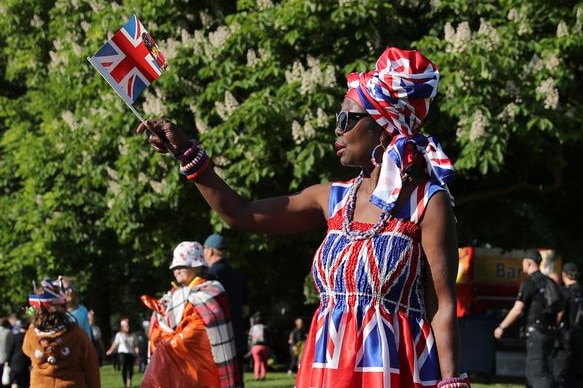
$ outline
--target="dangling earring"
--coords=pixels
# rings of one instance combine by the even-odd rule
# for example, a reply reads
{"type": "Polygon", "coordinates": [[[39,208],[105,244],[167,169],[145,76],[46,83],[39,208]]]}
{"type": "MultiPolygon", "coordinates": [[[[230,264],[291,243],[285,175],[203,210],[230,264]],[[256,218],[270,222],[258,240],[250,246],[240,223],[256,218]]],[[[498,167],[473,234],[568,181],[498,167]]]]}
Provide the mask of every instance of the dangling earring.
{"type": "Polygon", "coordinates": [[[382,163],[382,155],[381,158],[381,162],[379,163],[376,158],[376,152],[379,147],[381,147],[384,154],[385,148],[385,146],[381,143],[380,143],[372,150],[371,157],[371,162],[374,167],[377,167],[381,165],[382,163]]]}

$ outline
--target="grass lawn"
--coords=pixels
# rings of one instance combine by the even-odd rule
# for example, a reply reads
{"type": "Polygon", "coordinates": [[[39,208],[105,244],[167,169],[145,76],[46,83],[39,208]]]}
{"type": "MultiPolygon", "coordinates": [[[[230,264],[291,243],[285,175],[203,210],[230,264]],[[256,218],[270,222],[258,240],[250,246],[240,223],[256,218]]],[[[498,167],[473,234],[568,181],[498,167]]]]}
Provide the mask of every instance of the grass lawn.
{"type": "MultiPolygon", "coordinates": [[[[295,377],[290,377],[284,372],[277,372],[269,371],[265,381],[255,381],[252,373],[249,372],[245,373],[245,388],[293,388],[295,377]]],[[[101,367],[102,388],[124,388],[120,371],[114,371],[111,365],[108,364],[101,367]]],[[[524,387],[524,382],[515,379],[514,381],[494,381],[489,383],[479,380],[473,381],[472,388],[520,388],[524,387]]],[[[133,381],[133,386],[138,388],[143,376],[135,367],[135,373],[133,381]]]]}

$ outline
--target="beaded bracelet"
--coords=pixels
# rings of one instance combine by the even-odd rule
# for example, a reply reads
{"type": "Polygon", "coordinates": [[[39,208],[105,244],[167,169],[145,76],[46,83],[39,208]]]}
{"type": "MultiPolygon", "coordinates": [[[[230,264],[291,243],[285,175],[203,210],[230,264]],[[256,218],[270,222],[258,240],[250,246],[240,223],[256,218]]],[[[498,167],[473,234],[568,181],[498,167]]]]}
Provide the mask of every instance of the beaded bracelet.
{"type": "Polygon", "coordinates": [[[440,381],[437,385],[437,388],[470,388],[470,385],[466,382],[465,382],[463,378],[457,377],[450,377],[440,381]]]}
{"type": "Polygon", "coordinates": [[[211,159],[207,157],[200,168],[193,173],[186,176],[187,179],[190,180],[194,180],[204,172],[209,165],[210,160],[211,159]]]}
{"type": "Polygon", "coordinates": [[[183,152],[181,154],[175,155],[175,159],[181,162],[182,162],[193,156],[198,149],[198,144],[196,140],[197,139],[190,139],[189,142],[190,142],[190,146],[183,152]]]}
{"type": "Polygon", "coordinates": [[[183,175],[188,175],[194,172],[200,168],[204,162],[208,157],[204,149],[200,148],[198,152],[194,158],[190,161],[185,164],[181,164],[180,170],[183,175]]]}

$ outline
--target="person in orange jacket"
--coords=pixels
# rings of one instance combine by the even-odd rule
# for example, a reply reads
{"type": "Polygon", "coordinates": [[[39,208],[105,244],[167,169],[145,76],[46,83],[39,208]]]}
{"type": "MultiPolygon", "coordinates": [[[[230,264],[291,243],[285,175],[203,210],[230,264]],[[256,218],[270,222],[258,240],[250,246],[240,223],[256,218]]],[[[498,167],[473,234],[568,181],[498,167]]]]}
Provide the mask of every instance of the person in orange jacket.
{"type": "Polygon", "coordinates": [[[101,388],[99,365],[95,349],[90,339],[67,312],[66,307],[66,295],[61,277],[56,281],[44,280],[40,289],[34,294],[29,295],[29,303],[34,312],[22,345],[23,352],[31,359],[32,366],[30,388],[43,388],[47,387],[62,388],[73,386],[79,388],[101,388]]]}
{"type": "Polygon", "coordinates": [[[184,241],[175,248],[171,267],[176,281],[171,289],[159,300],[147,295],[142,296],[143,303],[153,311],[150,327],[150,342],[151,358],[143,378],[141,388],[234,388],[242,386],[236,358],[235,342],[227,296],[223,287],[218,281],[209,279],[202,245],[194,241],[184,241]]]}

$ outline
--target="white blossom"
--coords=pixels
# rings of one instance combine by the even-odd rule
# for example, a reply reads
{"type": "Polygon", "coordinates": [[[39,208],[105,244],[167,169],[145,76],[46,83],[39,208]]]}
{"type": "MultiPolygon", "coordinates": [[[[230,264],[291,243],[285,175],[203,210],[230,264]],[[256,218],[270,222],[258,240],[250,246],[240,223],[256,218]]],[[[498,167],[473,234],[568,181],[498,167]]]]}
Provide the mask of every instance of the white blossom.
{"type": "Polygon", "coordinates": [[[583,23],[583,7],[579,6],[576,11],[576,21],[574,27],[574,31],[573,33],[577,32],[581,32],[582,27],[583,23]]]}
{"type": "Polygon", "coordinates": [[[35,14],[32,19],[30,25],[31,23],[31,26],[36,28],[40,28],[44,25],[44,21],[37,15],[35,14]]]}
{"type": "Polygon", "coordinates": [[[128,154],[128,148],[124,138],[121,138],[119,143],[118,146],[118,150],[120,155],[124,156],[128,154]]]}
{"type": "Polygon", "coordinates": [[[253,68],[259,63],[255,50],[251,49],[249,49],[246,54],[247,60],[247,66],[253,68]]]}
{"type": "Polygon", "coordinates": [[[513,8],[509,10],[507,17],[510,21],[518,22],[520,19],[520,15],[517,9],[515,8],[513,8]]]}
{"type": "Polygon", "coordinates": [[[430,6],[432,11],[436,11],[440,9],[441,5],[441,0],[430,0],[430,6]]]}
{"type": "Polygon", "coordinates": [[[104,2],[94,0],[90,0],[92,1],[89,1],[89,5],[93,13],[100,13],[103,7],[104,2]]]}
{"type": "Polygon", "coordinates": [[[462,137],[465,131],[465,127],[466,127],[469,121],[468,117],[466,116],[461,116],[459,120],[458,121],[458,126],[456,130],[456,137],[462,137]]]}
{"type": "Polygon", "coordinates": [[[259,10],[264,10],[269,9],[274,7],[274,5],[272,1],[270,0],[257,0],[257,5],[259,10]]]}
{"type": "Polygon", "coordinates": [[[536,92],[541,95],[545,96],[544,105],[544,109],[550,109],[554,110],[558,107],[559,99],[559,93],[555,86],[555,81],[551,78],[547,78],[536,88],[536,92]]]}
{"type": "Polygon", "coordinates": [[[329,117],[323,109],[319,108],[317,108],[316,118],[316,122],[315,123],[318,128],[324,128],[328,126],[330,118],[329,117]]]}
{"type": "Polygon", "coordinates": [[[518,34],[518,35],[522,36],[531,34],[532,32],[532,27],[528,20],[527,19],[523,19],[519,25],[518,34]]]}
{"type": "Polygon", "coordinates": [[[444,28],[444,39],[451,44],[449,44],[446,50],[448,52],[455,53],[459,53],[464,52],[468,44],[471,40],[471,30],[468,22],[463,22],[458,25],[458,29],[454,31],[454,28],[447,22],[444,28]]]}
{"type": "Polygon", "coordinates": [[[208,38],[210,43],[216,48],[218,48],[222,47],[227,40],[230,34],[229,29],[228,27],[224,26],[219,26],[216,31],[209,33],[209,34],[208,38]]]}
{"type": "Polygon", "coordinates": [[[73,131],[77,130],[79,127],[74,115],[71,111],[67,110],[66,110],[62,112],[61,117],[63,120],[71,129],[73,131]]]}
{"type": "Polygon", "coordinates": [[[547,70],[552,72],[557,70],[560,66],[561,62],[560,58],[556,55],[554,53],[543,59],[544,66],[547,70]]]}
{"type": "Polygon", "coordinates": [[[499,35],[497,31],[487,20],[481,19],[480,27],[476,35],[481,35],[485,37],[486,41],[485,46],[490,50],[496,50],[500,45],[500,39],[499,35]]]}
{"type": "Polygon", "coordinates": [[[166,185],[164,181],[158,182],[159,181],[150,180],[149,183],[150,186],[156,194],[160,194],[163,193],[166,186],[166,185]]]}
{"type": "Polygon", "coordinates": [[[454,85],[450,83],[451,84],[448,84],[444,91],[444,96],[445,94],[446,99],[450,99],[454,98],[456,93],[456,89],[454,85]]]}
{"type": "Polygon", "coordinates": [[[106,166],[106,172],[107,174],[112,180],[117,181],[119,180],[119,176],[118,171],[113,168],[106,166]]]}
{"type": "Polygon", "coordinates": [[[332,66],[328,66],[322,71],[319,60],[313,57],[308,57],[307,62],[308,67],[305,69],[300,61],[295,61],[292,66],[292,70],[284,72],[287,83],[292,83],[298,81],[300,82],[300,93],[304,95],[313,90],[319,85],[326,87],[329,87],[335,84],[334,70],[332,66]]]}
{"type": "Polygon", "coordinates": [[[169,61],[177,56],[178,50],[180,46],[179,42],[172,38],[170,38],[165,42],[160,42],[159,46],[160,50],[164,55],[168,61],[169,61]]]}
{"type": "Polygon", "coordinates": [[[206,124],[200,117],[196,116],[195,117],[195,124],[197,129],[199,133],[204,133],[208,131],[208,128],[206,124]]]}
{"type": "Polygon", "coordinates": [[[208,52],[210,52],[210,48],[207,47],[210,45],[202,32],[198,30],[194,30],[194,35],[191,41],[192,43],[194,54],[196,56],[204,55],[208,52]]]}
{"type": "Polygon", "coordinates": [[[202,25],[204,29],[208,29],[214,22],[214,20],[212,16],[205,10],[204,10],[199,13],[199,17],[202,25]]]}
{"type": "Polygon", "coordinates": [[[260,61],[269,62],[272,57],[272,53],[271,50],[262,48],[259,48],[258,51],[260,61]]]}
{"type": "MultiPolygon", "coordinates": [[[[226,42],[230,36],[232,31],[229,27],[225,26],[219,26],[214,32],[210,32],[208,36],[208,43],[205,41],[202,45],[202,47],[206,56],[212,59],[224,46],[226,42]]],[[[195,39],[197,38],[195,31],[195,39]]]]}
{"type": "Polygon", "coordinates": [[[338,2],[340,7],[342,7],[357,3],[358,0],[339,0],[338,2]]]}
{"type": "Polygon", "coordinates": [[[455,30],[451,24],[450,22],[446,22],[446,23],[444,27],[444,40],[448,42],[453,42],[453,41],[455,37],[455,30]]]}
{"type": "Polygon", "coordinates": [[[474,141],[484,136],[486,129],[489,124],[489,120],[483,113],[481,110],[477,110],[474,115],[471,125],[469,136],[470,141],[474,141]]]}
{"type": "Polygon", "coordinates": [[[497,116],[497,119],[506,124],[512,124],[514,121],[519,111],[519,107],[517,104],[513,103],[508,103],[503,109],[497,116]]]}
{"type": "Polygon", "coordinates": [[[213,158],[213,163],[215,166],[226,167],[230,164],[230,160],[226,157],[223,155],[219,155],[214,157],[213,158]]]}
{"type": "Polygon", "coordinates": [[[294,120],[292,123],[292,138],[296,144],[301,144],[307,140],[314,138],[316,133],[313,127],[308,120],[303,127],[298,121],[294,120]]]}
{"type": "Polygon", "coordinates": [[[145,114],[149,116],[159,117],[163,117],[167,115],[167,110],[165,105],[163,101],[164,94],[163,90],[159,89],[155,89],[157,93],[156,94],[146,91],[144,95],[145,99],[143,105],[143,109],[145,114]]]}
{"type": "Polygon", "coordinates": [[[239,103],[230,91],[226,91],[224,97],[224,102],[215,102],[215,107],[219,116],[225,121],[234,113],[239,106],[239,103]]]}
{"type": "Polygon", "coordinates": [[[142,184],[144,184],[148,183],[149,179],[147,175],[145,173],[141,172],[139,172],[137,176],[138,182],[142,184]]]}
{"type": "Polygon", "coordinates": [[[558,25],[556,34],[558,38],[565,37],[569,35],[569,30],[567,24],[563,21],[561,21],[558,25]]]}
{"type": "Polygon", "coordinates": [[[180,42],[185,46],[190,46],[194,42],[193,37],[188,31],[182,28],[180,31],[179,36],[180,34],[180,42]]]}
{"type": "Polygon", "coordinates": [[[535,74],[539,72],[543,69],[544,64],[541,59],[537,54],[534,54],[528,64],[524,66],[524,72],[528,74],[535,74]]]}
{"type": "Polygon", "coordinates": [[[116,197],[121,193],[121,187],[118,182],[111,180],[108,183],[109,190],[111,191],[115,198],[116,197]]]}

